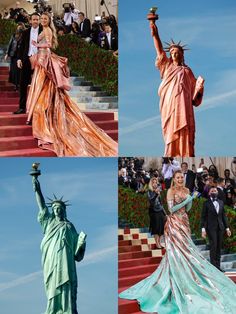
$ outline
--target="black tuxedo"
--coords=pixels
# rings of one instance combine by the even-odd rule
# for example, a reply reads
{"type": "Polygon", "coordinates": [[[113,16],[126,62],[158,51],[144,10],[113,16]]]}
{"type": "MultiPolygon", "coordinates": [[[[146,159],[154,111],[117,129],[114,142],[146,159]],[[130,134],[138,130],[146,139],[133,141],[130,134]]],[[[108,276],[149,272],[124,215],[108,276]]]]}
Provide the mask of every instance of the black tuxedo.
{"type": "Polygon", "coordinates": [[[210,249],[210,262],[216,267],[220,270],[220,256],[223,238],[224,232],[226,228],[228,228],[227,218],[226,218],[224,209],[224,205],[223,200],[217,199],[219,206],[219,210],[218,215],[212,200],[208,198],[208,200],[204,202],[202,212],[201,221],[201,225],[206,231],[209,239],[210,249]]]}
{"type": "Polygon", "coordinates": [[[115,51],[118,50],[118,38],[117,34],[116,34],[113,32],[111,32],[111,48],[109,45],[108,39],[106,33],[104,33],[104,35],[101,40],[101,47],[107,50],[111,50],[115,51]]]}
{"type": "Polygon", "coordinates": [[[189,192],[193,192],[195,185],[195,181],[196,175],[193,171],[189,170],[188,170],[186,174],[185,182],[185,186],[191,191],[189,192]]]}
{"type": "MultiPolygon", "coordinates": [[[[30,42],[30,33],[31,27],[30,27],[23,32],[20,46],[19,47],[17,55],[17,60],[21,60],[23,65],[21,70],[20,77],[20,90],[19,88],[20,93],[20,97],[19,108],[24,110],[26,109],[27,91],[28,85],[30,84],[31,80],[32,71],[30,62],[28,54],[29,50],[30,42]]],[[[39,27],[39,33],[42,31],[42,27],[39,27]]]]}
{"type": "Polygon", "coordinates": [[[79,26],[79,35],[83,38],[85,38],[90,37],[91,29],[91,24],[89,19],[85,18],[83,22],[80,23],[79,26]],[[83,23],[83,27],[82,29],[82,24],[83,23]]]}
{"type": "Polygon", "coordinates": [[[223,201],[224,205],[226,204],[226,195],[224,191],[225,190],[220,189],[222,188],[217,188],[218,192],[218,198],[223,201]]]}

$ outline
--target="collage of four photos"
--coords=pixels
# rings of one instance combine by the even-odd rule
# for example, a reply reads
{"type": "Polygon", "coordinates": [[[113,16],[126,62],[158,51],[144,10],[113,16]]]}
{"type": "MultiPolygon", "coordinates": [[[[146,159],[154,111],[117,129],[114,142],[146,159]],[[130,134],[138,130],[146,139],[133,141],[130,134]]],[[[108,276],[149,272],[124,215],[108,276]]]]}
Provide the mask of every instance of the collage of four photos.
{"type": "Polygon", "coordinates": [[[2,207],[0,225],[0,314],[142,314],[234,314],[236,310],[236,192],[235,121],[235,45],[234,36],[236,9],[234,1],[171,1],[77,0],[73,2],[50,0],[1,0],[0,7],[0,197],[2,207]]]}

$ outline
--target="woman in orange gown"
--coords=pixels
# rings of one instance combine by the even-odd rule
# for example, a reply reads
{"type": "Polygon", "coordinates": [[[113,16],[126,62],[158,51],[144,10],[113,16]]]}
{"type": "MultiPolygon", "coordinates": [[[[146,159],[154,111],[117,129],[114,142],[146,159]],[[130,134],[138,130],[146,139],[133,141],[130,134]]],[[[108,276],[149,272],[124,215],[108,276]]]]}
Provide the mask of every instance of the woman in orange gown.
{"type": "Polygon", "coordinates": [[[198,106],[202,103],[203,87],[203,83],[204,81],[200,76],[197,81],[192,71],[184,62],[184,49],[180,44],[171,43],[167,49],[170,53],[170,58],[168,58],[162,46],[156,25],[152,21],[150,25],[157,54],[156,66],[160,71],[162,82],[159,88],[158,93],[160,97],[160,110],[161,114],[163,135],[165,143],[165,151],[164,155],[170,157],[182,156],[183,157],[194,157],[195,129],[194,111],[192,106],[198,106]]]}
{"type": "Polygon", "coordinates": [[[43,27],[43,31],[39,34],[38,43],[32,42],[38,48],[38,52],[31,61],[34,72],[27,100],[28,124],[32,119],[33,136],[38,139],[39,147],[51,150],[55,152],[57,156],[69,156],[92,157],[117,156],[118,144],[112,139],[102,130],[98,127],[84,114],[80,110],[77,104],[72,101],[66,91],[70,90],[69,79],[69,70],[67,66],[67,59],[59,56],[51,52],[51,48],[57,48],[57,42],[56,31],[50,16],[48,13],[43,13],[41,17],[41,23],[43,27]]]}

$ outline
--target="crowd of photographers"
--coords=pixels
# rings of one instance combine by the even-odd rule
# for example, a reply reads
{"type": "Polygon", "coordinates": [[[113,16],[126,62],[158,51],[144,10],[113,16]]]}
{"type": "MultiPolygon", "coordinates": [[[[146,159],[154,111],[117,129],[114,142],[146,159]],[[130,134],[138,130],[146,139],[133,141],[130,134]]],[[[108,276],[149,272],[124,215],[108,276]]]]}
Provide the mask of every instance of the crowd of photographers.
{"type": "MultiPolygon", "coordinates": [[[[62,36],[66,34],[73,34],[82,38],[88,42],[91,42],[104,49],[112,51],[114,55],[118,55],[118,28],[116,19],[114,15],[105,16],[105,12],[100,16],[96,15],[93,22],[88,19],[83,12],[76,8],[74,3],[63,3],[63,11],[61,15],[57,15],[52,11],[52,7],[43,0],[36,0],[35,3],[34,8],[37,13],[41,14],[46,11],[51,13],[55,25],[59,36],[62,36]]],[[[23,23],[27,28],[29,25],[29,15],[24,9],[20,7],[20,3],[16,2],[15,8],[10,8],[9,10],[5,10],[0,14],[0,18],[5,19],[9,19],[13,20],[17,23],[23,23]]]]}
{"type": "Polygon", "coordinates": [[[164,157],[162,160],[162,165],[161,169],[149,169],[148,171],[143,169],[144,162],[144,158],[123,157],[119,157],[119,175],[118,179],[119,185],[131,188],[137,192],[135,193],[147,193],[149,182],[152,177],[157,177],[161,189],[167,189],[170,187],[173,174],[177,169],[182,169],[184,175],[186,187],[192,192],[197,190],[201,195],[203,197],[207,198],[210,187],[217,187],[218,193],[218,198],[222,200],[224,204],[233,207],[236,211],[236,185],[235,178],[231,178],[231,173],[229,169],[225,169],[223,178],[219,176],[216,166],[212,164],[208,168],[204,164],[204,159],[201,160],[198,168],[194,164],[190,170],[186,162],[180,163],[173,158],[164,157]]]}

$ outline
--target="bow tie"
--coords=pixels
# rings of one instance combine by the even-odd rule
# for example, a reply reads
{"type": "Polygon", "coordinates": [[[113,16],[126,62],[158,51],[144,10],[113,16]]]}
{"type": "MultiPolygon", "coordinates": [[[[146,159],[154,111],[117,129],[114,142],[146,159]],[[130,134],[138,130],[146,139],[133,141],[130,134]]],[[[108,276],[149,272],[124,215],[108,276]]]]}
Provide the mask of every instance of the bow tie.
{"type": "Polygon", "coordinates": [[[219,200],[216,198],[212,198],[212,200],[213,202],[219,200]]]}

